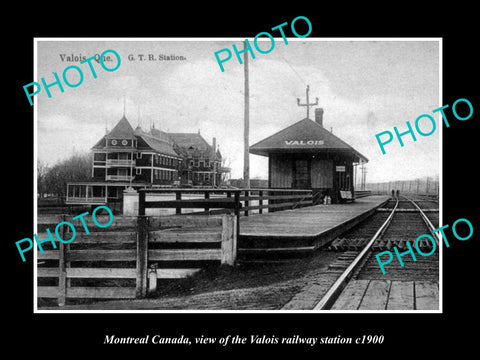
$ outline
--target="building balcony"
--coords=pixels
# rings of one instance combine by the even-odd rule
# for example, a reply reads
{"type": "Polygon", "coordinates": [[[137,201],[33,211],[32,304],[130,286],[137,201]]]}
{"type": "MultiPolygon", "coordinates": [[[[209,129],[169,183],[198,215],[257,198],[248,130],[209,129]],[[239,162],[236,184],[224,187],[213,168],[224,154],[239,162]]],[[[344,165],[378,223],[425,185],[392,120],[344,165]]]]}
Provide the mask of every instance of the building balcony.
{"type": "Polygon", "coordinates": [[[106,180],[119,181],[130,181],[134,179],[135,177],[136,176],[124,175],[106,175],[106,180]]]}
{"type": "Polygon", "coordinates": [[[66,200],[66,204],[72,205],[75,204],[106,204],[107,202],[107,198],[105,197],[97,197],[89,196],[91,197],[86,196],[82,197],[78,196],[71,196],[67,195],[66,200]]]}
{"type": "Polygon", "coordinates": [[[135,160],[129,159],[107,159],[106,161],[106,165],[109,166],[126,166],[128,167],[135,166],[135,160]]]}

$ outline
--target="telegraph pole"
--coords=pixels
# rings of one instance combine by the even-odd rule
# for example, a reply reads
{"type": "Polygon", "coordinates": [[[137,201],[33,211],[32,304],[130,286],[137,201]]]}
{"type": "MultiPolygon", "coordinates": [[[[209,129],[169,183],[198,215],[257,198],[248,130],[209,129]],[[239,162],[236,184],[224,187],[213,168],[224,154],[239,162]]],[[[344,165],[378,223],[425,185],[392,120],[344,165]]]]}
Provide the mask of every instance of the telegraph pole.
{"type": "Polygon", "coordinates": [[[306,92],[306,103],[301,105],[299,97],[298,99],[297,97],[297,105],[301,107],[306,107],[307,113],[307,118],[309,118],[309,111],[310,107],[312,107],[318,105],[318,97],[316,98],[316,102],[314,103],[310,103],[309,100],[309,85],[307,85],[306,92]]]}
{"type": "MultiPolygon", "coordinates": [[[[250,188],[249,163],[249,88],[248,65],[248,51],[246,51],[244,53],[244,92],[245,96],[244,103],[244,171],[243,175],[244,181],[244,185],[246,188],[250,188]]],[[[245,40],[244,45],[244,49],[246,50],[247,46],[245,40]]]]}

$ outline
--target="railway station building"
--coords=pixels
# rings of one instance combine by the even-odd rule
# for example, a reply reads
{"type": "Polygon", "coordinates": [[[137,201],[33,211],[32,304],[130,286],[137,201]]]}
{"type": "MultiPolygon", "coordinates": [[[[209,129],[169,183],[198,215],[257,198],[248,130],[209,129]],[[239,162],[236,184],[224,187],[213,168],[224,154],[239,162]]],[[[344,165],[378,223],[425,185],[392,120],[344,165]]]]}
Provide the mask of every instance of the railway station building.
{"type": "Polygon", "coordinates": [[[251,146],[248,151],[253,154],[268,157],[268,187],[282,189],[312,189],[315,203],[320,203],[328,194],[333,204],[355,199],[354,178],[354,167],[359,164],[368,162],[368,159],[348,144],[323,127],[323,116],[324,110],[320,108],[315,108],[315,121],[307,117],[251,146]]]}
{"type": "Polygon", "coordinates": [[[135,130],[124,115],[113,129],[105,134],[91,149],[93,153],[92,176],[91,181],[67,183],[66,204],[86,204],[91,205],[121,202],[124,190],[153,187],[193,186],[204,187],[215,187],[221,184],[223,174],[230,172],[228,168],[222,167],[222,156],[214,139],[211,145],[198,133],[168,133],[152,127],[149,131],[144,131],[139,125],[135,130]]]}

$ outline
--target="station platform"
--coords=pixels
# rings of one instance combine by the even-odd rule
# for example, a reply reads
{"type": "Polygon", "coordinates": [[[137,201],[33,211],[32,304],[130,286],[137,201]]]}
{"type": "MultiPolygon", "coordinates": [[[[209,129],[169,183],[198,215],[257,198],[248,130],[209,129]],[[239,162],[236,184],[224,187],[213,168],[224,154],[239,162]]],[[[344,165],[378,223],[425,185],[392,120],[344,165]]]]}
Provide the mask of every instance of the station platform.
{"type": "Polygon", "coordinates": [[[246,217],[242,217],[240,223],[240,235],[238,241],[238,250],[239,260],[256,254],[275,253],[308,252],[318,249],[370,216],[390,198],[385,195],[377,195],[356,199],[353,203],[328,205],[319,205],[246,217]]]}

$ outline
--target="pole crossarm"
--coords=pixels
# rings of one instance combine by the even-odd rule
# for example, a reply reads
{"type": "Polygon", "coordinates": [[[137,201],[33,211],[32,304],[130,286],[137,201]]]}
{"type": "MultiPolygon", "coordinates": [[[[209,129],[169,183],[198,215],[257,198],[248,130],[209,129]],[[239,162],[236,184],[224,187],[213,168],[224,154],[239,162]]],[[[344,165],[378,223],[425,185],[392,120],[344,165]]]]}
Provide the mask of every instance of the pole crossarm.
{"type": "Polygon", "coordinates": [[[310,107],[318,105],[318,97],[316,97],[316,99],[315,103],[310,103],[309,100],[309,85],[307,85],[306,92],[306,103],[301,105],[299,97],[298,99],[297,97],[297,105],[302,107],[306,107],[307,109],[307,118],[309,118],[309,113],[310,107]]]}

